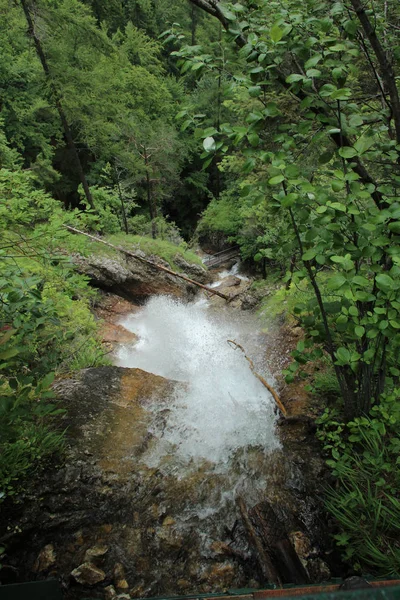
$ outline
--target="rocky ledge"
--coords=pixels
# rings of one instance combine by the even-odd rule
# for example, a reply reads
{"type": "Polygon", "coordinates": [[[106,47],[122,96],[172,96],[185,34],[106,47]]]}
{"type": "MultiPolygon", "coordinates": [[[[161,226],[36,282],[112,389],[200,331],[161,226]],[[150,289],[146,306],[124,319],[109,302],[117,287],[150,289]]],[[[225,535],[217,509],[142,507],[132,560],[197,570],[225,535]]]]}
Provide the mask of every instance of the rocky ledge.
{"type": "MultiPolygon", "coordinates": [[[[138,256],[145,258],[156,266],[153,266],[123,255],[113,258],[102,256],[91,256],[87,257],[75,256],[73,260],[78,271],[88,276],[93,286],[115,293],[129,299],[144,299],[153,294],[166,294],[181,298],[191,299],[197,291],[197,287],[183,280],[158,269],[156,265],[171,268],[165,261],[155,256],[147,256],[143,253],[138,252],[138,256]]],[[[211,280],[209,273],[201,266],[194,264],[189,264],[184,258],[177,254],[174,260],[181,270],[180,274],[204,284],[211,280]]]]}

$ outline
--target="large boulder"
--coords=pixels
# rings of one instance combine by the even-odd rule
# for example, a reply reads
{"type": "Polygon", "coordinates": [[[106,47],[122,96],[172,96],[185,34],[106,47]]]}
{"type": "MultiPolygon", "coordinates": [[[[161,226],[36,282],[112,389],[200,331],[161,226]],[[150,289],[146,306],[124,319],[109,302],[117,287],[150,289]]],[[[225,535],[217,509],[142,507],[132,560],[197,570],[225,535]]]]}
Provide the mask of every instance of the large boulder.
{"type": "MultiPolygon", "coordinates": [[[[158,294],[172,295],[179,298],[192,298],[197,291],[196,287],[182,279],[169,274],[157,268],[155,259],[155,266],[147,264],[133,258],[121,256],[112,258],[100,255],[85,257],[79,255],[72,258],[78,271],[88,276],[94,286],[107,290],[131,299],[145,298],[151,295],[158,294]]],[[[207,271],[196,265],[190,265],[182,258],[182,268],[188,273],[188,277],[195,279],[199,277],[204,281],[207,271]]],[[[156,261],[163,267],[166,263],[160,260],[156,261]]]]}

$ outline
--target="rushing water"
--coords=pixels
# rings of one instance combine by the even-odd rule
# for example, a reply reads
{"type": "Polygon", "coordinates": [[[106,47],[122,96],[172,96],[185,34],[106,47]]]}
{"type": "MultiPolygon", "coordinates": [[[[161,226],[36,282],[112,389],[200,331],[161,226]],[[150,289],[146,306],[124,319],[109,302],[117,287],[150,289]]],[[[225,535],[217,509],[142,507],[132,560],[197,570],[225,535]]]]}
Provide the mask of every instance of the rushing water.
{"type": "MultiPolygon", "coordinates": [[[[256,325],[253,320],[246,321],[242,312],[240,321],[233,318],[238,314],[233,311],[215,311],[203,300],[187,304],[165,297],[153,297],[141,312],[128,316],[121,324],[139,336],[139,342],[120,350],[118,360],[120,366],[135,367],[184,383],[169,401],[167,420],[154,419],[153,432],[159,440],[156,455],[148,460],[160,461],[163,455],[173,455],[175,464],[189,463],[194,460],[205,460],[213,464],[213,469],[222,472],[229,468],[233,457],[238,451],[256,447],[268,452],[279,446],[274,430],[276,418],[273,401],[267,390],[253,374],[243,353],[227,342],[232,339],[243,345],[249,354],[260,353],[256,325]]],[[[155,415],[160,411],[165,412],[165,402],[160,405],[153,405],[155,415]]],[[[256,367],[268,377],[263,364],[258,362],[256,367]]]]}

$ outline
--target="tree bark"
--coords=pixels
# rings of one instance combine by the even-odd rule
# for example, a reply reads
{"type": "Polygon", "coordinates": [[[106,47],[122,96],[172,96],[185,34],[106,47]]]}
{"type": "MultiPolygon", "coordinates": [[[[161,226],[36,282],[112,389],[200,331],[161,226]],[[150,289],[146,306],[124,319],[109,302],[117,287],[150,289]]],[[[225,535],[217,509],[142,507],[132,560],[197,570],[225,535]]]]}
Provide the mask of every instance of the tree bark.
{"type": "Polygon", "coordinates": [[[54,84],[46,57],[39,39],[36,34],[31,14],[26,0],[21,0],[21,4],[25,15],[28,26],[28,32],[34,43],[36,51],[43,68],[45,75],[49,82],[51,91],[54,99],[55,105],[59,114],[66,140],[74,158],[78,174],[83,187],[86,198],[90,207],[95,210],[93,199],[86,178],[68,122],[64,111],[59,93],[54,84]]]}
{"type": "Polygon", "coordinates": [[[387,55],[378,38],[376,33],[376,29],[371,23],[364,7],[360,0],[350,0],[357,17],[361,24],[367,38],[374,52],[380,68],[380,75],[385,85],[390,98],[392,117],[394,121],[396,133],[396,141],[400,145],[400,101],[399,94],[396,83],[396,79],[392,64],[389,60],[387,55]]]}

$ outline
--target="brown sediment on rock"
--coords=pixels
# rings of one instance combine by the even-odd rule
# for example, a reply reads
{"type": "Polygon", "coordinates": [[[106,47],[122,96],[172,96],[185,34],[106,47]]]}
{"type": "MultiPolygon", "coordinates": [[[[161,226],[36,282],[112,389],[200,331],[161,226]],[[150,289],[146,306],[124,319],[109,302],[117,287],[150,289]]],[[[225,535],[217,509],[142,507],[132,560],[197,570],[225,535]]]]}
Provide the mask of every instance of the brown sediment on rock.
{"type": "Polygon", "coordinates": [[[138,340],[138,336],[124,327],[120,322],[124,316],[137,312],[141,307],[133,303],[114,294],[103,292],[98,297],[96,305],[93,310],[96,318],[100,320],[99,329],[99,334],[102,342],[109,350],[115,350],[119,345],[132,344],[138,340]]]}
{"type": "Polygon", "coordinates": [[[152,437],[148,432],[149,420],[149,415],[145,405],[153,399],[159,402],[166,402],[171,395],[176,384],[166,379],[138,369],[125,369],[121,377],[119,393],[111,401],[114,406],[110,411],[109,420],[109,427],[110,435],[105,435],[99,449],[100,466],[103,470],[126,475],[136,466],[134,460],[136,453],[142,453],[148,445],[152,437]]]}

